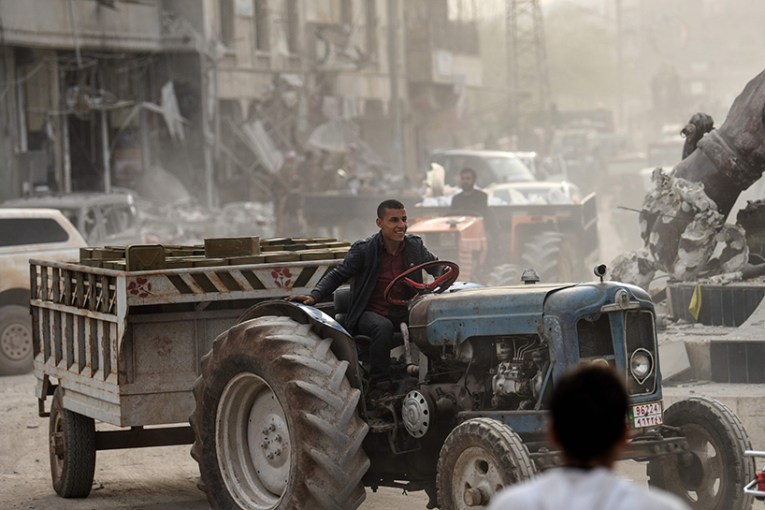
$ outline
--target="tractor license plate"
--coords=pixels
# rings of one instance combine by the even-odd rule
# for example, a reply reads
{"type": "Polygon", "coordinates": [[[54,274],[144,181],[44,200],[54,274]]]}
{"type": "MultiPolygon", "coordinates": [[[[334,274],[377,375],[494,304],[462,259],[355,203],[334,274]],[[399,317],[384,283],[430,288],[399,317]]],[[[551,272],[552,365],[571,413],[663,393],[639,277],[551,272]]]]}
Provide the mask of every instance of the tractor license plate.
{"type": "Polygon", "coordinates": [[[632,406],[630,414],[633,428],[638,428],[662,425],[663,421],[662,405],[660,401],[652,403],[636,405],[632,406]]]}

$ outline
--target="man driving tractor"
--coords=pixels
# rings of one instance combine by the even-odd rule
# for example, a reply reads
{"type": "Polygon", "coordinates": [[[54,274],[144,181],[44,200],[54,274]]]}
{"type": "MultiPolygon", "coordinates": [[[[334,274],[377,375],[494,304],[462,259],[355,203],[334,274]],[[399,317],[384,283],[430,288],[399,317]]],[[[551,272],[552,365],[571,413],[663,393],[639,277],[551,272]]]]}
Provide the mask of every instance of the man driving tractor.
{"type": "MultiPolygon", "coordinates": [[[[343,262],[323,277],[309,295],[292,295],[287,299],[312,305],[330,296],[339,287],[350,280],[350,303],[348,311],[342,321],[344,327],[353,334],[368,336],[371,340],[369,347],[371,400],[384,396],[392,389],[390,354],[393,344],[393,337],[402,322],[408,322],[408,310],[401,302],[410,296],[409,289],[401,285],[390,286],[396,278],[407,270],[423,263],[438,260],[427,248],[419,236],[406,234],[408,223],[407,213],[403,204],[394,198],[382,202],[378,205],[376,223],[380,231],[365,239],[357,241],[351,247],[343,262]]],[[[419,271],[409,276],[410,281],[422,284],[422,276],[419,271]]],[[[427,270],[436,277],[439,273],[439,267],[433,266],[427,270]]]]}

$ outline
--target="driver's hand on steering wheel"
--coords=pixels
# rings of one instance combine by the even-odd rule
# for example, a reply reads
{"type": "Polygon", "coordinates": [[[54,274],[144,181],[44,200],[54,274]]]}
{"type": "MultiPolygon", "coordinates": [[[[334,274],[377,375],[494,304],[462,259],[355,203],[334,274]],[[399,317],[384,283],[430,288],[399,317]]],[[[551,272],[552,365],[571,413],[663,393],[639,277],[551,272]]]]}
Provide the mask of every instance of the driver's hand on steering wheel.
{"type": "Polygon", "coordinates": [[[316,302],[313,296],[307,295],[290,295],[284,299],[288,301],[301,302],[308,306],[313,306],[316,302]]]}

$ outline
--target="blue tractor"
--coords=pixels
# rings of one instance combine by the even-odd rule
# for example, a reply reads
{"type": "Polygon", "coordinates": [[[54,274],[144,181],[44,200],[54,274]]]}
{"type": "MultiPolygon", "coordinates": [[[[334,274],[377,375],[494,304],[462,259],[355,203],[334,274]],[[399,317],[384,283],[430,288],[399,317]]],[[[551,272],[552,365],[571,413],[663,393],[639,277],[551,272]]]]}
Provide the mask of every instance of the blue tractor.
{"type": "MultiPolygon", "coordinates": [[[[743,510],[753,503],[742,488],[755,474],[754,462],[742,453],[752,447],[740,421],[724,404],[696,397],[663,408],[654,307],[648,294],[639,287],[605,280],[605,266],[596,267],[596,282],[568,284],[542,284],[528,271],[523,285],[487,288],[455,283],[459,269],[452,263],[437,261],[410,269],[417,272],[430,264],[447,264],[446,277],[422,286],[402,275],[390,285],[415,285],[418,295],[409,302],[409,325],[402,328],[403,354],[398,362],[393,395],[373,401],[366,399],[362,337],[354,338],[334,319],[343,309],[342,289],[336,293],[334,305],[312,307],[281,301],[264,302],[250,309],[235,326],[218,337],[211,352],[202,361],[202,373],[194,387],[196,409],[191,418],[196,440],[191,453],[200,465],[201,481],[213,509],[358,509],[365,497],[365,489],[384,486],[427,491],[430,507],[451,510],[486,507],[497,490],[532,477],[536,472],[562,463],[562,458],[545,440],[548,399],[557,379],[571,366],[587,362],[610,365],[622,372],[631,400],[629,419],[633,432],[625,458],[647,462],[648,483],[679,494],[694,510],[743,510]]],[[[599,416],[582,416],[582,420],[597,420],[599,416]]]]}

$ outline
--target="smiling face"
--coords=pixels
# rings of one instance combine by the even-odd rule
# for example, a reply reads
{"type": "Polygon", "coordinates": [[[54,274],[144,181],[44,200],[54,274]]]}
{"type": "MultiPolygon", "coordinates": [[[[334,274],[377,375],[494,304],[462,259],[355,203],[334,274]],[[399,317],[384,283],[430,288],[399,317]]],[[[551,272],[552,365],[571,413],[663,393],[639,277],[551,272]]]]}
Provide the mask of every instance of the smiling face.
{"type": "Polygon", "coordinates": [[[394,242],[399,242],[403,241],[407,228],[407,214],[405,209],[386,209],[383,218],[376,218],[376,224],[381,230],[384,239],[394,242]]]}

